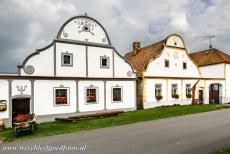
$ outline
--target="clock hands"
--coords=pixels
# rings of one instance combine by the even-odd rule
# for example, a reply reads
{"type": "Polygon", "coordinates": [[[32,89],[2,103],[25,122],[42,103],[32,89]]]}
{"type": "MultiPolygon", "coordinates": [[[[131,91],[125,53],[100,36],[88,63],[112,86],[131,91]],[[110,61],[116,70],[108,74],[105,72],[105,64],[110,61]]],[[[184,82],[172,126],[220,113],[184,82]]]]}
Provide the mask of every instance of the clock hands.
{"type": "Polygon", "coordinates": [[[89,30],[91,29],[89,27],[85,25],[85,26],[82,27],[82,30],[79,30],[78,33],[84,32],[88,32],[93,35],[95,34],[89,30]]]}

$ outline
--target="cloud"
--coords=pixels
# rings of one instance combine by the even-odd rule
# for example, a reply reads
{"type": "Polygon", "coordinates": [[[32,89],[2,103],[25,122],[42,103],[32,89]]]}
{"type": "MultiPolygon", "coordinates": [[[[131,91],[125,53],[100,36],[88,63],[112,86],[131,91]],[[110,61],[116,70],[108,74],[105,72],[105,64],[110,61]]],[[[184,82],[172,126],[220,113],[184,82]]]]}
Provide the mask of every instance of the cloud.
{"type": "Polygon", "coordinates": [[[212,34],[216,35],[214,42],[214,46],[224,51],[229,52],[230,20],[229,12],[230,8],[230,2],[223,0],[179,0],[175,1],[169,0],[156,0],[152,1],[132,0],[99,0],[95,1],[91,0],[29,0],[14,0],[10,1],[6,0],[2,0],[0,4],[0,18],[1,22],[0,27],[0,71],[16,71],[16,65],[22,62],[27,55],[33,52],[38,48],[42,48],[50,43],[56,35],[61,25],[72,16],[81,15],[87,11],[88,15],[96,19],[104,26],[108,33],[113,44],[122,55],[131,50],[133,40],[141,41],[143,46],[163,39],[168,35],[172,33],[178,33],[184,38],[190,52],[207,48],[209,44],[205,36],[212,34]]]}

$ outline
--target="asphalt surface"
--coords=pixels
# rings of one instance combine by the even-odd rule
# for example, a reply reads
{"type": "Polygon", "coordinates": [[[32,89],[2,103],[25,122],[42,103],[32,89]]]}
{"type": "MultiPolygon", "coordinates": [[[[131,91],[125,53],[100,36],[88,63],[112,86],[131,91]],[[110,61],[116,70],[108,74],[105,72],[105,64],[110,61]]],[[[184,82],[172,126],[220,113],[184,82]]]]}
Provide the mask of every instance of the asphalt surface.
{"type": "Polygon", "coordinates": [[[211,153],[216,150],[225,147],[230,147],[230,109],[229,109],[215,111],[183,116],[151,121],[106,128],[92,130],[46,137],[37,138],[30,140],[23,140],[0,145],[0,153],[3,154],[23,153],[23,154],[27,153],[28,149],[21,150],[8,150],[3,148],[15,147],[20,148],[20,146],[25,148],[36,147],[41,151],[29,151],[31,153],[44,153],[44,152],[52,149],[53,151],[48,153],[72,153],[79,154],[77,153],[86,154],[181,154],[202,154],[211,153]],[[65,151],[60,151],[53,148],[58,147],[64,147],[60,150],[70,146],[74,149],[65,149],[65,151]],[[73,150],[78,146],[82,146],[86,150],[73,150]],[[47,149],[40,149],[44,146],[47,149]]]}

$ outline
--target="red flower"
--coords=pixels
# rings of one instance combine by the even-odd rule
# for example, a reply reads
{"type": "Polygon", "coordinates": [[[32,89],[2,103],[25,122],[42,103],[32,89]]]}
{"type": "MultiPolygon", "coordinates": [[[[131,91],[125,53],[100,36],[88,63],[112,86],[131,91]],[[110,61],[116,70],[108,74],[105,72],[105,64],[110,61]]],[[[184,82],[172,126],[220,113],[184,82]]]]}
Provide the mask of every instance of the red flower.
{"type": "Polygon", "coordinates": [[[64,97],[58,97],[60,98],[56,98],[56,103],[59,104],[67,104],[67,99],[64,97]]]}

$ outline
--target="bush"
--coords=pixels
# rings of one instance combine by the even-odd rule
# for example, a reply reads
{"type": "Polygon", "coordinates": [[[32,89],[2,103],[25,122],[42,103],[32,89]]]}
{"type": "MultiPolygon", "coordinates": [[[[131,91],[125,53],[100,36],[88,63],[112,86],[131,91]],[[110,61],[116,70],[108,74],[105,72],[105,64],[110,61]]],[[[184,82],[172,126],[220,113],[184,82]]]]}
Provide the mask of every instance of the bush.
{"type": "Polygon", "coordinates": [[[193,96],[190,94],[186,94],[186,98],[191,98],[193,96]]]}
{"type": "Polygon", "coordinates": [[[179,95],[178,94],[174,94],[173,93],[172,98],[178,99],[179,97],[179,95]]]}
{"type": "Polygon", "coordinates": [[[160,95],[159,95],[155,97],[157,100],[158,101],[162,99],[164,97],[160,95]]]}

